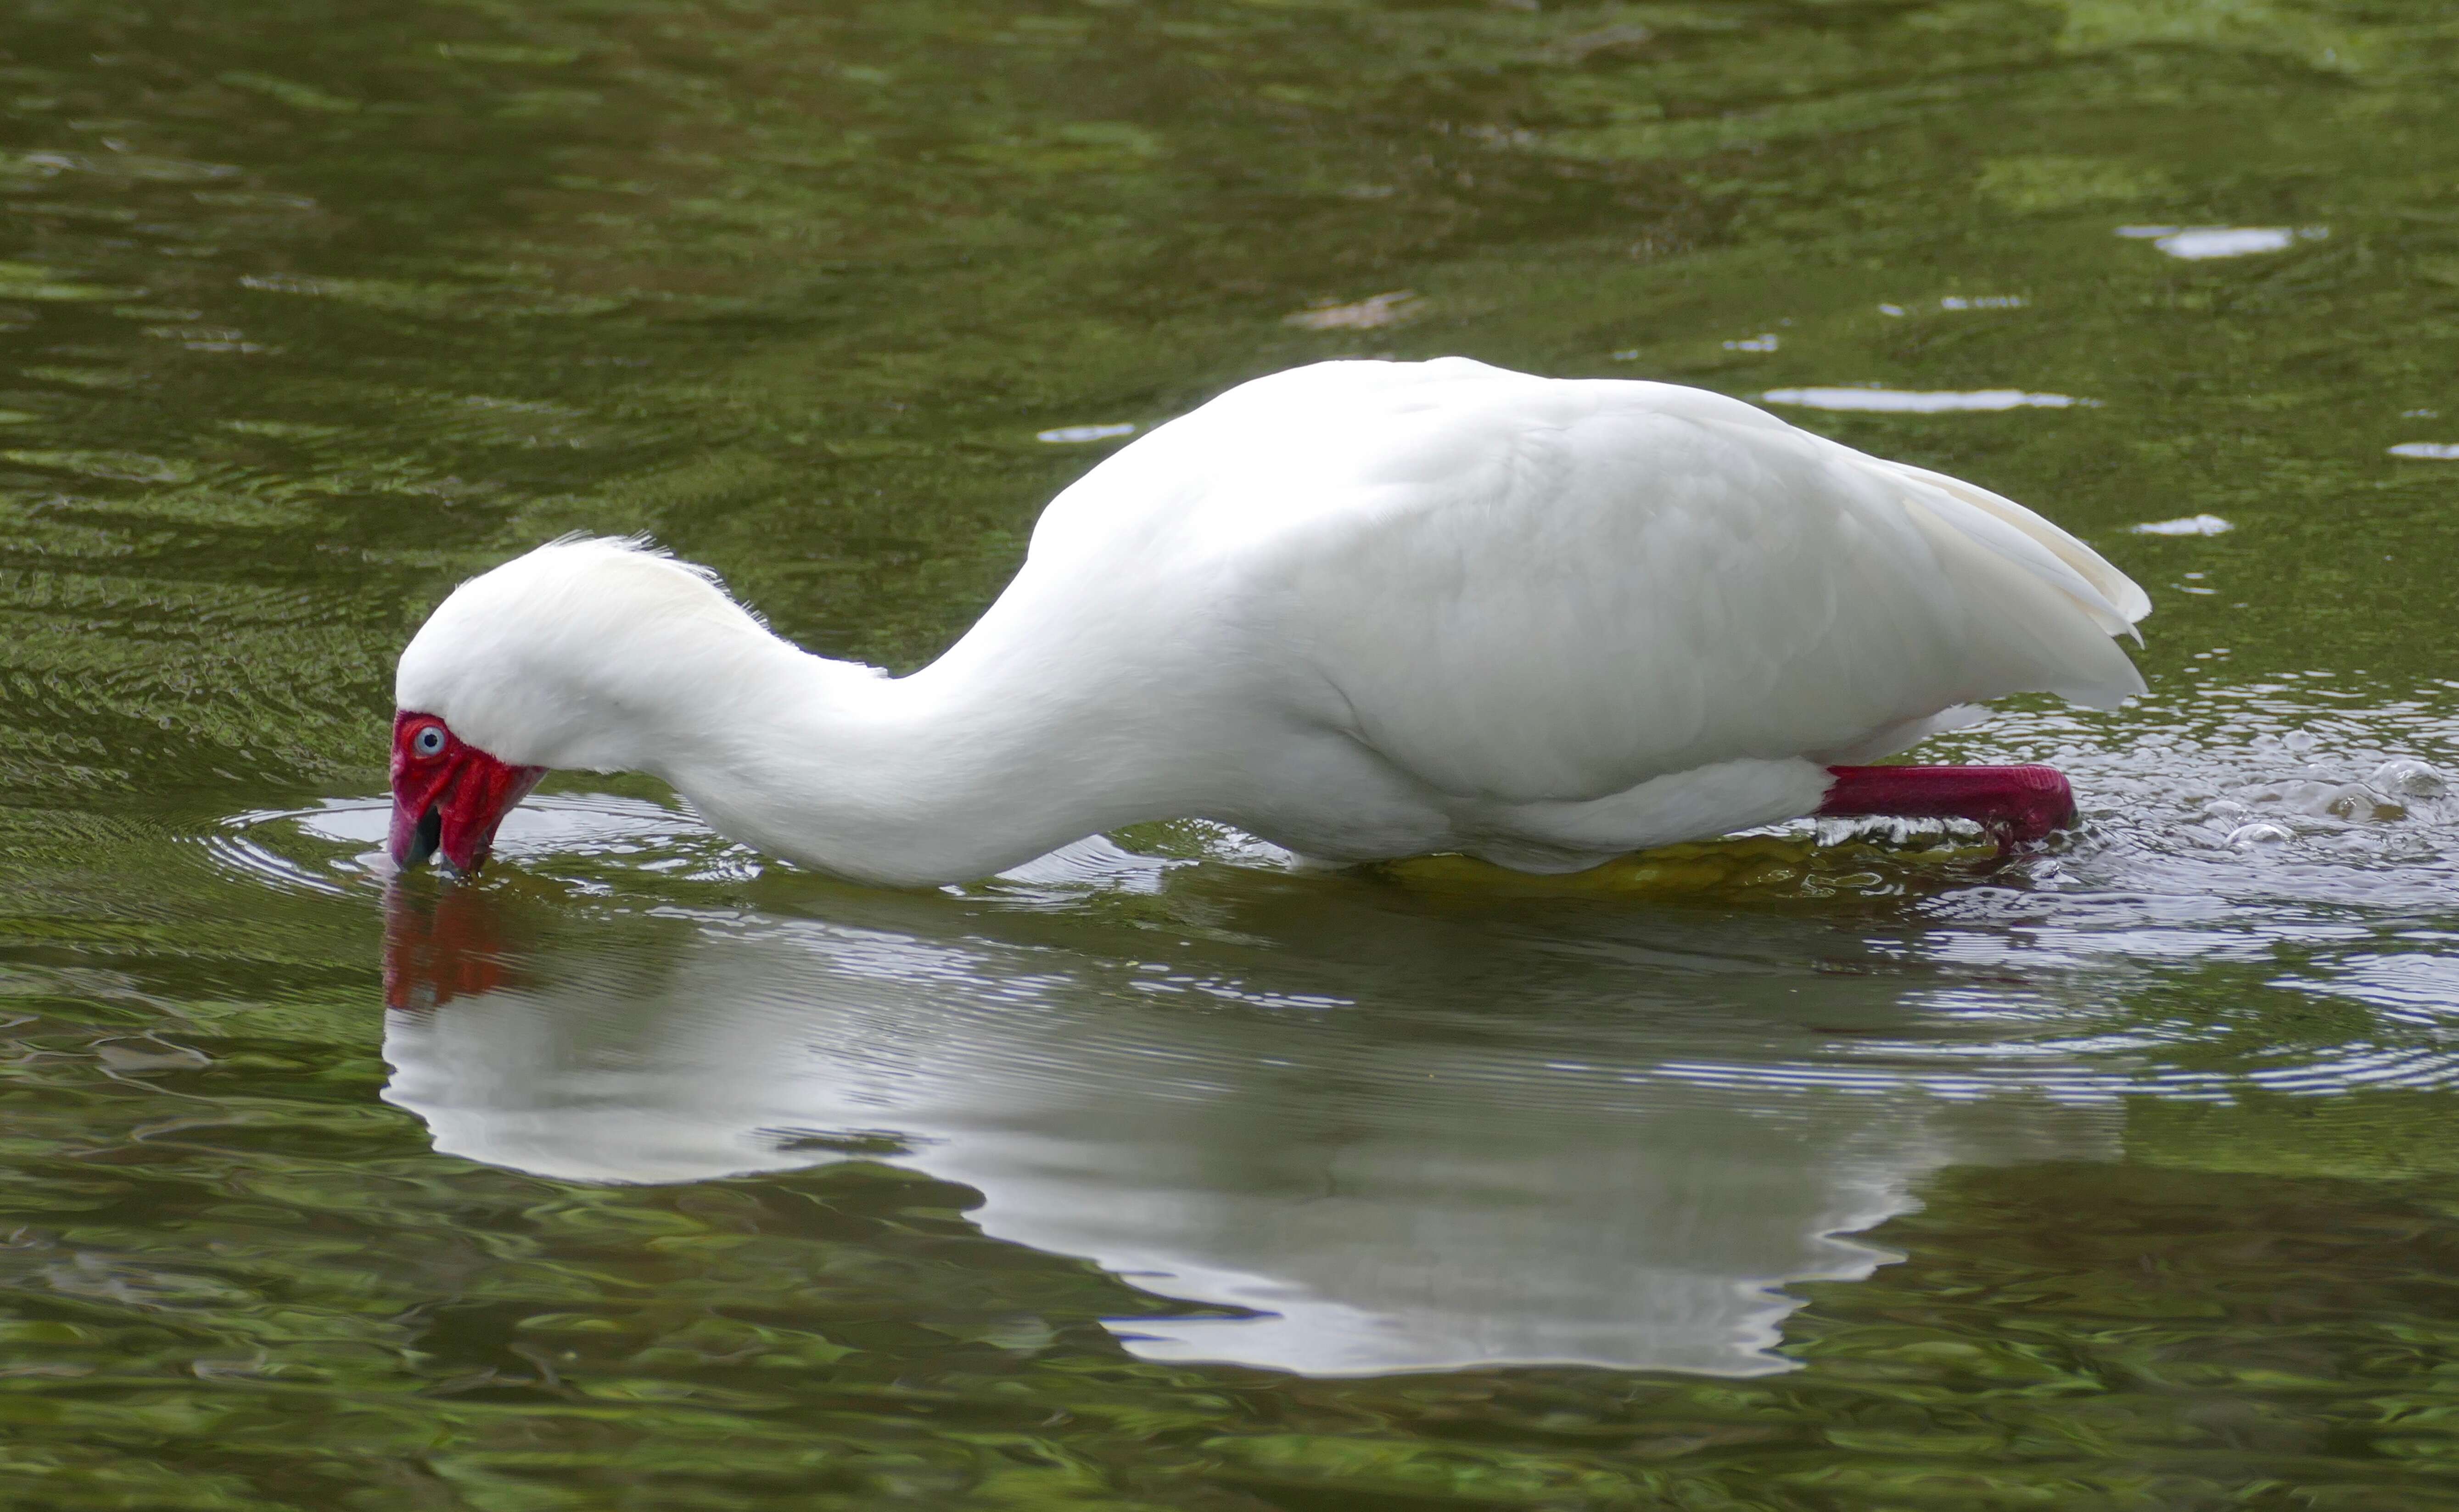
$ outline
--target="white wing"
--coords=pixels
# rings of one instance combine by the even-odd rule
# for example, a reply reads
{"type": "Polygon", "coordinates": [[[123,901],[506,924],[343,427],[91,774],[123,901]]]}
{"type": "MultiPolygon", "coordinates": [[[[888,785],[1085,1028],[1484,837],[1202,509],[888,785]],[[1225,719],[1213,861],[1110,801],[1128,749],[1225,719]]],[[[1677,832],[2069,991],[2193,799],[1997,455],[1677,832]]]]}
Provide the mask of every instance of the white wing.
{"type": "Polygon", "coordinates": [[[1539,379],[1456,358],[1422,364],[1332,362],[1254,381],[1136,442],[1054,502],[1037,529],[1027,577],[1144,580],[1186,617],[1213,617],[1220,652],[1277,669],[1288,701],[1331,716],[1386,759],[1443,792],[1512,802],[1597,798],[1657,776],[1745,757],[1846,759],[1909,744],[1950,707],[2031,689],[2108,707],[2144,685],[2112,639],[2150,610],[2143,592],[2086,546],[2021,506],[1959,480],[1866,456],[1734,399],[1667,384],[1539,379]]]}

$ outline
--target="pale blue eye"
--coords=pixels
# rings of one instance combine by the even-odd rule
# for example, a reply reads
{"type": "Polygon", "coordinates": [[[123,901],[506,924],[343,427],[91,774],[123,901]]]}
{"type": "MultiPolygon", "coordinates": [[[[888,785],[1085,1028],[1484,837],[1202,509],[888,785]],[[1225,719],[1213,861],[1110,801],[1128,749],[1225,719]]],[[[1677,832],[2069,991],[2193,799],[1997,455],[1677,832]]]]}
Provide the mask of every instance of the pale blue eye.
{"type": "Polygon", "coordinates": [[[413,738],[412,746],[417,754],[430,757],[439,754],[443,749],[446,743],[444,733],[440,726],[431,725],[420,730],[413,738]]]}

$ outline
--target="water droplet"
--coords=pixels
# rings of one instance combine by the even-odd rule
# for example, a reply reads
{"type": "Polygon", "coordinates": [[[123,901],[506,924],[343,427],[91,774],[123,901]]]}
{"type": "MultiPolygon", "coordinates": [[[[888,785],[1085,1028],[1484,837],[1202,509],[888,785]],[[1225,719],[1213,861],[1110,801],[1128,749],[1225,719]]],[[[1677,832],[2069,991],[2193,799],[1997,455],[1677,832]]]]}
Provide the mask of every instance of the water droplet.
{"type": "Polygon", "coordinates": [[[2217,515],[2202,514],[2195,515],[2139,524],[2129,528],[2132,534],[2165,536],[2214,536],[2234,530],[2233,523],[2217,515]]]}
{"type": "Polygon", "coordinates": [[[1771,390],[1760,396],[1763,403],[1833,410],[1901,412],[1994,411],[2024,408],[2097,407],[2099,401],[2054,393],[2036,393],[2014,389],[1954,391],[1909,391],[1869,387],[1823,387],[1771,390]]]}
{"type": "Polygon", "coordinates": [[[1038,432],[1036,439],[1043,443],[1060,444],[1081,444],[1127,435],[1134,432],[1138,427],[1131,423],[1085,425],[1058,428],[1038,432]]]}
{"type": "Polygon", "coordinates": [[[2196,261],[2269,253],[2285,249],[2298,240],[2320,240],[2328,236],[2328,227],[2263,227],[2131,225],[2117,228],[2119,237],[2152,240],[2158,250],[2171,257],[2196,261]]]}
{"type": "Polygon", "coordinates": [[[2368,786],[2385,794],[2399,794],[2411,797],[2437,797],[2448,792],[2448,783],[2444,774],[2427,763],[2410,758],[2393,758],[2379,766],[2368,780],[2368,786]]]}

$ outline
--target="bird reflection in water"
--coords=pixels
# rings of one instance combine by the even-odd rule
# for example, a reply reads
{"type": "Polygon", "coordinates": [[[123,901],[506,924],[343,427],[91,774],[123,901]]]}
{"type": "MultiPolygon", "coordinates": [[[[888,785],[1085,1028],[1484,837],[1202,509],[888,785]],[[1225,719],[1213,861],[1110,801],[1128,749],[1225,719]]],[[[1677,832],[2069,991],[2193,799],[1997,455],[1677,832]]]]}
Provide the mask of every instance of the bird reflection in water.
{"type": "Polygon", "coordinates": [[[495,899],[469,888],[427,888],[415,896],[411,885],[396,879],[386,890],[383,975],[384,999],[388,1009],[410,1011],[431,1010],[461,998],[480,997],[508,986],[503,912],[495,899]]]}
{"type": "Polygon", "coordinates": [[[1134,1320],[1120,1336],[1146,1357],[1240,1362],[1327,1375],[1501,1363],[1587,1363],[1745,1376],[1777,1369],[1793,1282],[1863,1277],[1893,1255],[1854,1236],[1916,1207],[1923,1179],[1946,1165],[2109,1156],[2121,1115],[1960,1062],[1953,1097],[1890,1076],[1904,1046],[1949,1032],[1923,1001],[1940,978],[1916,962],[1839,976],[1801,966],[1860,941],[1816,919],[1635,915],[1550,936],[1361,887],[1329,886],[1299,898],[1243,897],[1223,911],[1240,929],[1177,943],[1187,991],[1156,992],[1148,932],[1105,934],[1083,917],[972,911],[946,897],[840,893],[828,919],[712,909],[575,914],[479,887],[394,892],[388,939],[387,1099],[422,1118],[441,1152],[566,1181],[674,1184],[878,1159],[978,1189],[983,1231],[1045,1252],[1089,1257],[1146,1292],[1251,1314],[1134,1320]]]}

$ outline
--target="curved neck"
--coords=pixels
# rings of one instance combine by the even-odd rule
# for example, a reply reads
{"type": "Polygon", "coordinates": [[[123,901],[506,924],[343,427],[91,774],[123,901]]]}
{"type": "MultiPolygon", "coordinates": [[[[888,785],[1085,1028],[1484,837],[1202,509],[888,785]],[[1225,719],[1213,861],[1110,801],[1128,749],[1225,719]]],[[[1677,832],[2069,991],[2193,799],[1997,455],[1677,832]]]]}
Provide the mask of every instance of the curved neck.
{"type": "Polygon", "coordinates": [[[987,876],[1094,832],[1154,816],[1169,805],[1154,785],[1163,778],[1101,697],[1079,695],[1048,666],[1021,667],[955,651],[910,678],[892,680],[871,668],[812,656],[764,633],[758,653],[738,645],[723,675],[690,679],[642,735],[641,767],[672,783],[721,833],[804,865],[857,880],[893,885],[927,885],[987,876]]]}

